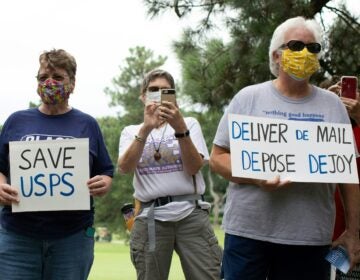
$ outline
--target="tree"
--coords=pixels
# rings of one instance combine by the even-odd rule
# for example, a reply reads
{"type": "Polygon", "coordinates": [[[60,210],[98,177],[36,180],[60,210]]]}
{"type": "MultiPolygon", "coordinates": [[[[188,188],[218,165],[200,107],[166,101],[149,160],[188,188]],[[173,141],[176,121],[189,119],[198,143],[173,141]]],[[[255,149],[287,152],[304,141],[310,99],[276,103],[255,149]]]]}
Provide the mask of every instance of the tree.
{"type": "MultiPolygon", "coordinates": [[[[360,65],[357,58],[360,57],[360,27],[359,23],[343,17],[344,16],[339,16],[330,27],[328,31],[328,50],[326,53],[323,61],[324,63],[323,67],[325,67],[330,75],[331,76],[335,75],[339,76],[344,75],[349,75],[358,76],[360,72],[360,65]]],[[[342,11],[347,10],[343,6],[342,11]]]]}
{"type": "MultiPolygon", "coordinates": [[[[285,0],[280,2],[276,0],[198,0],[193,1],[185,0],[143,0],[149,14],[153,17],[168,10],[174,11],[179,18],[186,16],[195,9],[203,11],[203,16],[199,25],[185,32],[183,39],[175,44],[176,49],[179,44],[186,45],[190,40],[196,42],[196,46],[206,52],[207,38],[201,40],[216,24],[219,18],[226,24],[232,40],[222,50],[230,53],[234,75],[229,76],[237,90],[248,85],[270,79],[268,64],[268,49],[271,36],[276,26],[288,18],[300,15],[310,18],[316,17],[322,22],[324,29],[330,38],[330,48],[326,47],[324,59],[321,60],[322,70],[319,74],[314,76],[314,82],[318,83],[324,80],[324,76],[330,76],[336,73],[353,73],[358,74],[358,64],[355,60],[359,55],[360,27],[358,17],[351,15],[343,3],[335,7],[335,1],[329,0],[285,0]],[[331,13],[336,19],[331,23],[327,21],[326,13],[331,13]],[[345,44],[344,35],[349,32],[352,34],[347,37],[345,44]],[[232,16],[228,16],[230,10],[232,16]]],[[[224,92],[225,101],[229,99],[228,92],[224,92]]],[[[207,65],[202,65],[206,72],[207,65]]],[[[187,91],[184,90],[183,94],[187,95],[187,91]]]]}
{"type": "MultiPolygon", "coordinates": [[[[183,79],[181,88],[183,93],[193,105],[194,114],[201,124],[203,132],[208,148],[211,149],[212,144],[219,120],[223,113],[222,109],[228,102],[226,96],[230,99],[235,90],[236,72],[234,69],[231,55],[220,40],[215,39],[207,41],[205,48],[198,47],[189,33],[185,33],[181,43],[175,43],[175,48],[176,54],[182,65],[182,73],[183,79]]],[[[204,166],[203,172],[207,185],[207,200],[212,201],[213,207],[214,223],[219,224],[219,212],[224,202],[226,186],[226,182],[220,177],[210,172],[208,166],[204,166]]]]}

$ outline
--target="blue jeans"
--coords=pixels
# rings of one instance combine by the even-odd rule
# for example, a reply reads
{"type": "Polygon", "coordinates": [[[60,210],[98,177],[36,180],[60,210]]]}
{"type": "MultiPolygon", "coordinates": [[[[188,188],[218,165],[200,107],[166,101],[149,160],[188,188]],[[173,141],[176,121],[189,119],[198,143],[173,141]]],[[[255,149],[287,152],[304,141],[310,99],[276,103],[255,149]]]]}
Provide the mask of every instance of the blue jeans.
{"type": "Polygon", "coordinates": [[[0,278],[8,280],[78,280],[87,279],[94,259],[94,240],[93,236],[87,235],[85,229],[74,234],[60,239],[46,240],[36,239],[17,234],[6,230],[0,227],[0,278]]]}
{"type": "Polygon", "coordinates": [[[306,280],[328,280],[330,276],[330,264],[324,259],[329,250],[329,246],[310,246],[288,245],[278,244],[246,238],[234,235],[226,234],[225,238],[223,259],[222,266],[222,273],[225,280],[236,280],[240,279],[247,280],[306,280]]]}

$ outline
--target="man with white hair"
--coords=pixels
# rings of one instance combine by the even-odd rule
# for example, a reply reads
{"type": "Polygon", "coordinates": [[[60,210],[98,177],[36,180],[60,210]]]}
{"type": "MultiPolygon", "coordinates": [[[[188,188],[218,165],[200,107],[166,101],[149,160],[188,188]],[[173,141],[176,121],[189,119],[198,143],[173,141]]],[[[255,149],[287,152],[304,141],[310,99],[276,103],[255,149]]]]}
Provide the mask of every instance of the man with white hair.
{"type": "MultiPolygon", "coordinates": [[[[267,180],[233,177],[231,171],[230,144],[227,117],[229,113],[281,119],[292,119],[323,122],[338,123],[350,123],[346,110],[338,97],[309,83],[310,76],[319,69],[318,59],[321,54],[321,29],[315,20],[307,20],[302,17],[296,17],[287,20],[275,29],[269,49],[270,69],[276,79],[244,88],[234,97],[219,123],[210,159],[210,165],[213,171],[230,181],[228,191],[223,222],[225,233],[224,255],[222,265],[223,275],[226,280],[234,279],[303,280],[316,280],[329,279],[330,264],[324,259],[330,248],[334,221],[334,184],[322,183],[308,183],[281,181],[278,176],[271,180],[267,180]]],[[[342,236],[332,245],[342,245],[348,250],[352,268],[355,264],[359,245],[359,192],[357,184],[341,184],[341,191],[347,217],[347,227],[342,236]]]]}

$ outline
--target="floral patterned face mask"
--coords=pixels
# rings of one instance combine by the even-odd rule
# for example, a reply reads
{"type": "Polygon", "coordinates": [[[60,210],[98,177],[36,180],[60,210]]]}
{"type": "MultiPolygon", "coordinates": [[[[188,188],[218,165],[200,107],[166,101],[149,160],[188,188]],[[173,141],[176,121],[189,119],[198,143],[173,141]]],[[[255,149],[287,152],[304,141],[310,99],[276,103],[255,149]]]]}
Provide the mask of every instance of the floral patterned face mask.
{"type": "Polygon", "coordinates": [[[68,99],[71,92],[71,88],[70,85],[65,85],[61,82],[52,79],[48,79],[43,82],[39,82],[37,91],[42,100],[43,104],[49,104],[54,105],[63,103],[68,99]]]}
{"type": "Polygon", "coordinates": [[[298,80],[303,80],[309,77],[319,69],[320,65],[316,54],[310,52],[305,48],[300,51],[292,51],[288,49],[282,51],[281,64],[283,70],[290,75],[293,79],[298,80]]]}

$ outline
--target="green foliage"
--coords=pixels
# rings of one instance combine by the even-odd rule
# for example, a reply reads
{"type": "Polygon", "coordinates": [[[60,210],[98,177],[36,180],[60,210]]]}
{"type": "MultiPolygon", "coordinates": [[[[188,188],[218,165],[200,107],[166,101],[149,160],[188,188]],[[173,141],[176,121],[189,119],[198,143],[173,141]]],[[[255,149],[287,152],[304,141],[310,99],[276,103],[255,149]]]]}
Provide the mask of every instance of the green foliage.
{"type": "Polygon", "coordinates": [[[337,76],[345,75],[349,75],[358,76],[360,72],[360,63],[357,61],[360,56],[360,25],[357,21],[345,20],[339,17],[335,20],[328,33],[329,41],[329,46],[324,61],[324,65],[330,74],[331,75],[339,75],[337,76]]]}
{"type": "Polygon", "coordinates": [[[40,100],[36,103],[35,103],[31,101],[29,103],[29,108],[36,108],[40,106],[41,102],[40,100]]]}
{"type": "MultiPolygon", "coordinates": [[[[116,171],[113,178],[112,189],[108,194],[102,197],[95,197],[95,222],[96,226],[106,226],[113,232],[124,232],[125,226],[120,210],[124,203],[132,202],[132,177],[128,175],[121,175],[116,171]]],[[[120,132],[124,126],[122,123],[120,118],[114,117],[106,117],[97,119],[103,135],[105,143],[116,170],[117,163],[120,132]]]]}
{"type": "Polygon", "coordinates": [[[183,78],[182,87],[182,94],[189,98],[195,104],[200,103],[203,107],[208,108],[216,107],[220,108],[226,105],[228,99],[223,96],[230,98],[235,90],[234,80],[236,79],[236,71],[231,57],[227,47],[219,40],[215,39],[207,41],[204,47],[198,46],[193,36],[190,32],[185,32],[181,41],[174,44],[175,51],[182,65],[182,74],[183,78]]]}

